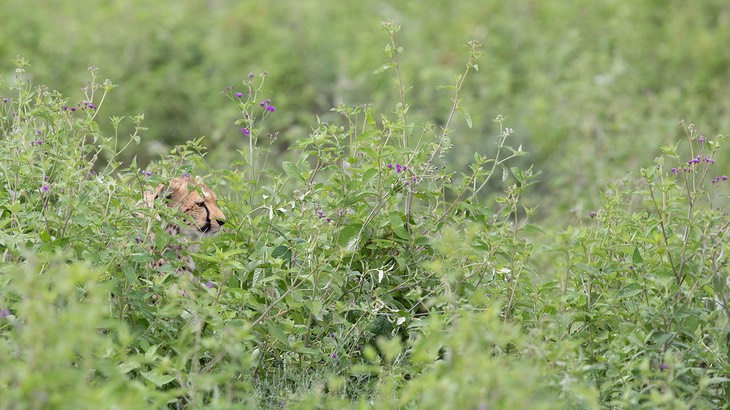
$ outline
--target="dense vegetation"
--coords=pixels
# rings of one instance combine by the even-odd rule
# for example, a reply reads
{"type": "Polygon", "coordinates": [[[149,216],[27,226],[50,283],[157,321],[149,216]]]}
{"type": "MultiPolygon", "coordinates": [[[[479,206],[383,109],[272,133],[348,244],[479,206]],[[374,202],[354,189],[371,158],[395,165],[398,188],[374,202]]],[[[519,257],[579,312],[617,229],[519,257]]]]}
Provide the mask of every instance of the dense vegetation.
{"type": "Polygon", "coordinates": [[[6,15],[18,16],[1,27],[0,54],[9,63],[0,83],[0,346],[0,408],[648,408],[725,408],[730,398],[730,294],[725,246],[730,224],[724,208],[728,174],[722,136],[709,130],[728,128],[723,114],[730,103],[723,89],[730,8],[723,2],[597,2],[582,8],[563,2],[432,2],[417,4],[347,2],[325,7],[313,1],[236,4],[225,1],[104,5],[59,2],[54,8],[9,4],[6,15]],[[171,238],[155,220],[183,219],[168,209],[140,209],[143,191],[185,172],[200,174],[218,191],[227,222],[219,236],[205,239],[195,257],[200,284],[147,268],[171,238]],[[702,127],[678,119],[695,118],[702,127]]]}

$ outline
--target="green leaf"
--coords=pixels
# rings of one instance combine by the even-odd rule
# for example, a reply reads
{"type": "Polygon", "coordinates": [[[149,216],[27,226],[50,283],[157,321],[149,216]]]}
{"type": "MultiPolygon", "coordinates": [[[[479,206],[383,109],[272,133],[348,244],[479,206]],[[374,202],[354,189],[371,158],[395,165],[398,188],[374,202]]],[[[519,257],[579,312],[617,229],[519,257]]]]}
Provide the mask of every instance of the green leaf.
{"type": "Polygon", "coordinates": [[[161,387],[168,383],[169,383],[175,379],[174,376],[163,374],[157,374],[153,372],[142,372],[141,375],[146,379],[158,387],[161,387]]]}
{"type": "Polygon", "coordinates": [[[642,265],[643,263],[643,259],[639,249],[637,245],[634,249],[632,257],[632,263],[635,265],[642,265]]]}
{"type": "Polygon", "coordinates": [[[531,224],[525,224],[520,228],[520,232],[521,231],[536,233],[540,233],[544,234],[545,232],[539,227],[535,225],[531,224]]]}
{"type": "Polygon", "coordinates": [[[463,112],[463,114],[465,118],[467,125],[471,130],[472,127],[472,120],[470,114],[466,112],[463,112]]]}
{"type": "Polygon", "coordinates": [[[311,314],[314,315],[317,320],[322,320],[322,316],[321,316],[323,305],[322,301],[320,300],[312,300],[310,304],[309,304],[311,314]]]}
{"type": "Polygon", "coordinates": [[[363,173],[362,181],[365,183],[369,182],[378,172],[379,171],[375,168],[371,168],[367,170],[366,170],[364,174],[363,173]]]}
{"type": "Polygon", "coordinates": [[[412,237],[411,236],[405,227],[401,226],[397,226],[399,227],[393,227],[394,232],[399,238],[407,241],[411,241],[412,237]]]}
{"type": "Polygon", "coordinates": [[[338,238],[338,243],[341,247],[346,248],[347,251],[354,251],[356,247],[359,240],[360,233],[362,229],[362,224],[354,223],[355,224],[350,224],[343,227],[338,238]]]}
{"type": "Polygon", "coordinates": [[[381,133],[381,131],[377,129],[373,129],[364,132],[358,136],[356,138],[356,142],[365,143],[363,142],[368,142],[377,136],[379,137],[381,133]]]}
{"type": "Polygon", "coordinates": [[[282,167],[286,174],[301,181],[305,181],[304,177],[302,176],[301,172],[297,166],[293,163],[289,161],[285,161],[282,163],[282,167]]]}
{"type": "Polygon", "coordinates": [[[635,283],[631,283],[619,291],[617,295],[618,299],[628,298],[636,295],[642,292],[644,288],[641,284],[635,283]]]}
{"type": "Polygon", "coordinates": [[[290,344],[287,336],[281,326],[275,323],[269,323],[267,327],[268,334],[281,343],[288,348],[290,344]]]}
{"type": "Polygon", "coordinates": [[[415,238],[414,243],[415,246],[427,246],[431,245],[431,238],[426,236],[419,236],[415,238]]]}
{"type": "Polygon", "coordinates": [[[405,240],[410,241],[412,238],[405,226],[404,220],[399,212],[395,211],[389,214],[389,217],[391,228],[396,235],[401,239],[405,240]]]}
{"type": "Polygon", "coordinates": [[[125,374],[140,367],[140,363],[133,361],[129,362],[122,362],[118,367],[122,374],[125,374]]]}
{"type": "Polygon", "coordinates": [[[274,258],[288,259],[291,257],[291,253],[290,248],[284,245],[280,245],[273,249],[271,256],[274,258]]]}
{"type": "Polygon", "coordinates": [[[379,68],[374,71],[374,74],[379,74],[389,69],[390,68],[392,68],[393,64],[389,63],[388,63],[381,65],[379,68]]]}

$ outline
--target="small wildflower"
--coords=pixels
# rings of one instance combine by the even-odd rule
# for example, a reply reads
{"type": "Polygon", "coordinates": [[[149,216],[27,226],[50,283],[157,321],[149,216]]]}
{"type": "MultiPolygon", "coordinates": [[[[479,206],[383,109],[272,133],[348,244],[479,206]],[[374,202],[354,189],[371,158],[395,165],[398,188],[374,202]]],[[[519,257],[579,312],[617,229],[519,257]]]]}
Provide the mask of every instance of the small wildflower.
{"type": "Polygon", "coordinates": [[[715,163],[715,160],[708,156],[704,159],[705,162],[710,164],[715,163]]]}
{"type": "Polygon", "coordinates": [[[334,359],[337,359],[338,355],[337,357],[337,353],[332,353],[331,357],[334,359]]]}
{"type": "Polygon", "coordinates": [[[675,175],[680,173],[680,170],[675,167],[672,167],[671,170],[671,172],[675,174],[675,175]]]}
{"type": "Polygon", "coordinates": [[[213,282],[209,281],[205,283],[205,286],[209,289],[211,289],[215,287],[215,284],[213,282]]]}
{"type": "Polygon", "coordinates": [[[387,164],[387,168],[389,169],[393,169],[393,167],[392,163],[388,163],[390,164],[387,164]]]}
{"type": "Polygon", "coordinates": [[[44,193],[49,191],[49,189],[48,185],[43,185],[41,189],[42,192],[44,193]]]}
{"type": "Polygon", "coordinates": [[[589,213],[589,217],[591,218],[595,218],[597,216],[597,212],[596,211],[592,211],[589,213]]]}
{"type": "Polygon", "coordinates": [[[141,243],[142,241],[140,237],[135,237],[135,242],[137,243],[141,243]]]}
{"type": "Polygon", "coordinates": [[[97,105],[96,107],[93,103],[89,103],[88,106],[88,108],[93,110],[97,109],[97,105]]]}
{"type": "Polygon", "coordinates": [[[65,111],[69,110],[68,109],[68,107],[69,106],[66,105],[62,106],[62,110],[65,111]]]}
{"type": "Polygon", "coordinates": [[[41,139],[37,140],[36,142],[38,145],[42,145],[43,144],[43,140],[41,139]]]}
{"type": "Polygon", "coordinates": [[[317,214],[320,219],[322,219],[326,218],[326,215],[321,209],[317,211],[317,214]]]}
{"type": "Polygon", "coordinates": [[[11,313],[9,309],[7,308],[2,308],[4,309],[0,309],[0,318],[5,318],[11,315],[11,313]]]}
{"type": "Polygon", "coordinates": [[[659,369],[663,371],[664,370],[668,369],[668,367],[665,363],[661,363],[659,367],[659,369]]]}
{"type": "Polygon", "coordinates": [[[276,110],[276,108],[274,106],[270,105],[266,105],[265,110],[271,112],[275,112],[276,110]]]}
{"type": "Polygon", "coordinates": [[[243,94],[241,92],[237,92],[236,91],[235,96],[240,99],[241,97],[242,99],[243,94]]]}
{"type": "Polygon", "coordinates": [[[329,334],[330,338],[335,338],[335,334],[336,333],[332,332],[329,334]]]}
{"type": "Polygon", "coordinates": [[[266,99],[266,100],[259,103],[260,106],[263,107],[268,106],[271,101],[270,99],[266,99]]]}
{"type": "Polygon", "coordinates": [[[36,130],[36,134],[38,135],[42,135],[42,130],[36,130]]]}
{"type": "Polygon", "coordinates": [[[697,141],[698,141],[699,144],[703,144],[706,141],[704,133],[701,133],[697,141]]]}
{"type": "Polygon", "coordinates": [[[185,178],[189,178],[190,176],[190,174],[188,173],[184,173],[181,175],[185,178]]]}
{"type": "Polygon", "coordinates": [[[147,170],[141,170],[141,174],[145,176],[146,177],[150,177],[152,174],[152,172],[147,170]]]}
{"type": "Polygon", "coordinates": [[[403,170],[402,165],[398,163],[396,165],[396,173],[400,174],[403,170]]]}
{"type": "Polygon", "coordinates": [[[241,130],[242,134],[246,136],[250,136],[251,132],[250,130],[244,127],[242,127],[241,130]]]}
{"type": "Polygon", "coordinates": [[[3,98],[3,103],[8,103],[9,99],[7,98],[3,98]]]}
{"type": "Polygon", "coordinates": [[[50,180],[49,179],[49,176],[45,176],[44,179],[46,181],[50,180]]]}
{"type": "Polygon", "coordinates": [[[74,112],[78,109],[76,107],[72,107],[70,108],[72,112],[74,112]]]}
{"type": "Polygon", "coordinates": [[[698,163],[701,161],[701,157],[699,156],[696,157],[688,161],[687,164],[690,165],[698,163]]]}
{"type": "Polygon", "coordinates": [[[253,79],[254,77],[254,73],[249,73],[248,76],[249,79],[253,79]]]}

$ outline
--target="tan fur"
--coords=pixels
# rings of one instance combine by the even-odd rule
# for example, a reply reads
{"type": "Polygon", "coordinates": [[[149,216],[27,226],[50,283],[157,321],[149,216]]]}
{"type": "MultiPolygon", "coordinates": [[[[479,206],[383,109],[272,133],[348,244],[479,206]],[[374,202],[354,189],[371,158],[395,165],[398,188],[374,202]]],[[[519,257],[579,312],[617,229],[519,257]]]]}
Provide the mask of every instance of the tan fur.
{"type": "MultiPolygon", "coordinates": [[[[153,208],[156,200],[164,200],[167,206],[177,209],[191,217],[187,222],[188,226],[183,228],[176,224],[170,224],[164,229],[173,236],[183,233],[189,240],[195,240],[205,236],[212,236],[219,232],[226,218],[217,204],[217,196],[202,180],[199,176],[192,180],[187,175],[173,178],[168,185],[159,184],[154,191],[145,191],[144,196],[144,202],[148,207],[153,208]]],[[[186,266],[178,269],[178,273],[187,273],[191,274],[195,267],[192,259],[183,253],[185,248],[191,251],[196,251],[197,246],[186,246],[187,240],[183,240],[178,244],[168,245],[167,249],[175,252],[178,259],[184,261],[186,266]]],[[[151,265],[153,269],[157,269],[168,262],[164,258],[151,265]]]]}

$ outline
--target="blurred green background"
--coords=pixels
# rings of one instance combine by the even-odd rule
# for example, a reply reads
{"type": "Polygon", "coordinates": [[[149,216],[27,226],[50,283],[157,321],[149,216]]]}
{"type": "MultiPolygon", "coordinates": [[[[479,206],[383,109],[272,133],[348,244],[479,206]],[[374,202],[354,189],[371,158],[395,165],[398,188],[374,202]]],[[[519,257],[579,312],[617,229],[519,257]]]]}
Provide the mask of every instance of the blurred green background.
{"type": "MultiPolygon", "coordinates": [[[[730,2],[719,0],[689,2],[676,0],[516,1],[481,0],[343,1],[284,0],[265,2],[223,0],[193,1],[157,1],[28,0],[4,2],[0,22],[0,73],[12,79],[12,59],[19,55],[29,59],[34,82],[57,89],[73,100],[82,101],[80,89],[88,79],[87,66],[98,66],[101,79],[108,78],[121,87],[113,90],[102,112],[103,116],[145,114],[143,143],[135,149],[141,166],[157,159],[173,145],[204,135],[210,151],[207,161],[220,169],[236,157],[235,149],[247,143],[234,123],[239,113],[220,92],[228,86],[239,86],[249,73],[268,72],[264,92],[278,110],[267,122],[267,132],[280,131],[281,153],[290,141],[307,134],[319,118],[334,120],[329,109],[338,103],[353,104],[372,103],[378,111],[391,112],[398,97],[392,72],[375,75],[373,71],[383,64],[387,36],[378,29],[382,20],[402,25],[398,40],[405,51],[401,60],[413,121],[443,124],[450,110],[449,94],[435,86],[452,83],[465,66],[467,40],[476,39],[483,43],[480,71],[468,78],[463,107],[471,114],[474,126],[470,130],[461,116],[455,121],[451,165],[462,168],[476,152],[488,153],[498,132],[492,119],[501,113],[515,133],[513,143],[532,153],[521,165],[533,164],[544,173],[527,205],[540,204],[542,218],[566,215],[571,208],[594,208],[603,183],[650,164],[660,145],[673,143],[683,135],[678,120],[686,119],[712,135],[728,130],[730,64],[730,2]]],[[[729,172],[725,154],[717,160],[718,174],[729,172]]]]}

